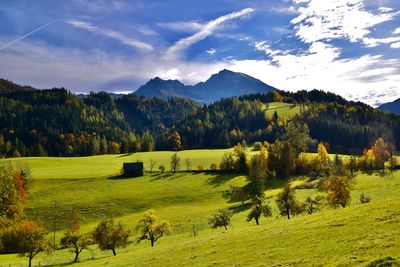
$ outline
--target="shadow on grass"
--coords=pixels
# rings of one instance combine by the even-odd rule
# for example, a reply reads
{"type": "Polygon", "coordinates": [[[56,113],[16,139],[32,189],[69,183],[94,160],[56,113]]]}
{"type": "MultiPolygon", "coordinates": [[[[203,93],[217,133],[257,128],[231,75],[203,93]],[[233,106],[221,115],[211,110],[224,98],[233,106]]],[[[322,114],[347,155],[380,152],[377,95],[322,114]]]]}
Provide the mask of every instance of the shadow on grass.
{"type": "Polygon", "coordinates": [[[391,177],[393,176],[393,172],[391,171],[378,171],[374,170],[376,171],[361,171],[362,174],[365,174],[370,176],[385,177],[391,177]]]}
{"type": "Polygon", "coordinates": [[[220,185],[225,183],[230,180],[239,176],[243,174],[222,173],[214,172],[213,174],[212,172],[212,177],[211,177],[207,180],[207,184],[208,184],[214,187],[220,186],[220,185]]]}
{"type": "Polygon", "coordinates": [[[142,177],[144,176],[130,176],[119,174],[121,175],[118,175],[106,178],[109,180],[118,180],[133,179],[142,177]]]}
{"type": "Polygon", "coordinates": [[[136,153],[125,153],[127,154],[122,154],[116,157],[117,158],[127,157],[132,155],[136,153]]]}
{"type": "Polygon", "coordinates": [[[90,262],[94,262],[93,261],[107,258],[111,258],[114,256],[97,256],[99,257],[89,258],[84,260],[80,260],[77,262],[73,262],[72,260],[68,262],[59,263],[55,264],[43,264],[45,265],[40,264],[39,266],[47,267],[54,266],[69,266],[74,265],[80,263],[85,263],[89,264],[86,266],[90,266],[90,262]]]}
{"type": "Polygon", "coordinates": [[[162,180],[172,180],[184,177],[187,173],[185,172],[179,172],[173,173],[167,172],[169,173],[161,173],[151,174],[152,179],[150,181],[152,182],[162,180]]]}
{"type": "Polygon", "coordinates": [[[251,202],[246,202],[237,206],[230,207],[229,210],[233,212],[231,213],[235,213],[234,214],[242,212],[247,210],[251,208],[252,204],[251,202]]]}

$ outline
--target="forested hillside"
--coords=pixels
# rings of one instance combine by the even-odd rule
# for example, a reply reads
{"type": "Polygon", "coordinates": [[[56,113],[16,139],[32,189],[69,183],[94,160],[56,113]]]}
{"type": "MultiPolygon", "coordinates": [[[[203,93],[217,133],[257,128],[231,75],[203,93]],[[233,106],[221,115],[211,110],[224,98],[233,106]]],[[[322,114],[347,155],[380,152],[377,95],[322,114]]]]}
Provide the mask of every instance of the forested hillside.
{"type": "Polygon", "coordinates": [[[243,141],[250,143],[258,141],[272,143],[282,134],[286,125],[293,120],[307,125],[314,144],[323,141],[332,153],[361,153],[364,148],[370,146],[379,136],[400,148],[400,116],[380,111],[362,103],[349,102],[337,95],[315,90],[310,92],[302,91],[295,93],[281,91],[222,99],[209,105],[202,105],[184,98],[172,98],[168,99],[139,97],[134,95],[126,95],[119,98],[112,98],[109,94],[102,92],[79,97],[64,89],[36,90],[30,87],[22,87],[7,81],[1,83],[0,98],[0,155],[4,157],[35,156],[79,156],[124,153],[169,149],[175,150],[197,148],[227,148],[243,141]],[[271,102],[284,102],[287,108],[293,110],[291,117],[277,109],[272,113],[268,108],[271,102]]]}

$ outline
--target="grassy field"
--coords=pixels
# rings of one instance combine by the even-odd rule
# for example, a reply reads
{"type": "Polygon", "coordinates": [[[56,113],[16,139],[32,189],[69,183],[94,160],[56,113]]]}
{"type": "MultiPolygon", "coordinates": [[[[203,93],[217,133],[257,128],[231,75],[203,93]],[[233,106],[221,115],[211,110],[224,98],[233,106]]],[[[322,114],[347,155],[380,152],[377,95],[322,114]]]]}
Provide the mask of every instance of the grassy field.
{"type": "MultiPolygon", "coordinates": [[[[116,178],[122,161],[153,159],[167,165],[171,152],[153,152],[130,155],[111,155],[82,158],[37,158],[19,159],[29,164],[35,177],[31,184],[31,195],[26,207],[26,212],[30,218],[41,220],[48,228],[52,230],[53,216],[57,213],[57,241],[61,237],[69,218],[76,217],[80,219],[83,231],[92,230],[101,218],[111,216],[124,223],[129,229],[133,229],[143,212],[153,207],[161,217],[170,221],[173,227],[172,234],[159,240],[153,249],[146,243],[135,243],[136,234],[131,238],[132,242],[127,248],[117,250],[118,255],[113,257],[110,251],[100,251],[94,246],[82,253],[80,266],[211,266],[366,266],[370,261],[390,256],[400,261],[400,171],[384,175],[378,173],[371,175],[360,173],[356,177],[357,182],[352,192],[352,204],[348,207],[335,209],[328,207],[312,215],[299,215],[290,220],[278,216],[275,199],[284,181],[270,180],[266,196],[273,209],[273,218],[262,218],[260,227],[246,221],[247,210],[243,208],[233,209],[232,226],[227,230],[210,230],[206,218],[219,207],[239,207],[241,203],[228,203],[221,193],[232,185],[242,185],[247,181],[244,176],[215,173],[186,173],[168,174],[152,173],[139,178],[121,179],[116,178]],[[361,193],[366,193],[373,198],[370,204],[360,204],[358,198],[361,193]],[[58,201],[58,209],[51,208],[53,201],[58,201]],[[194,226],[199,236],[190,236],[194,226]]],[[[34,260],[35,266],[57,266],[69,264],[74,255],[68,250],[58,250],[49,255],[40,253],[34,260]]],[[[179,152],[182,158],[190,157],[195,164],[207,166],[212,162],[219,162],[225,150],[179,152]]],[[[0,266],[26,266],[26,259],[13,255],[1,255],[0,266]]],[[[321,194],[313,189],[296,190],[297,199],[304,200],[307,196],[321,194]]],[[[293,184],[301,183],[303,177],[297,177],[293,184]]]]}
{"type": "MultiPolygon", "coordinates": [[[[32,174],[35,179],[71,179],[94,178],[106,178],[120,174],[123,162],[143,161],[146,169],[148,171],[150,159],[157,162],[155,170],[158,170],[158,166],[164,165],[168,171],[170,168],[170,157],[175,152],[165,151],[156,151],[154,152],[142,152],[130,154],[107,155],[84,157],[40,157],[20,158],[12,159],[12,162],[22,162],[30,166],[32,170],[32,174]]],[[[191,150],[179,151],[178,154],[181,159],[181,169],[186,170],[184,162],[186,158],[190,159],[192,163],[191,170],[197,170],[200,164],[205,169],[209,169],[211,163],[219,163],[224,153],[232,149],[216,149],[214,150],[191,150]]],[[[6,162],[9,160],[0,160],[0,162],[6,162]]]]}
{"type": "Polygon", "coordinates": [[[295,115],[300,113],[300,105],[286,103],[280,102],[273,102],[265,104],[264,109],[266,112],[266,114],[272,116],[276,110],[279,117],[290,118],[294,116],[295,115]]]}

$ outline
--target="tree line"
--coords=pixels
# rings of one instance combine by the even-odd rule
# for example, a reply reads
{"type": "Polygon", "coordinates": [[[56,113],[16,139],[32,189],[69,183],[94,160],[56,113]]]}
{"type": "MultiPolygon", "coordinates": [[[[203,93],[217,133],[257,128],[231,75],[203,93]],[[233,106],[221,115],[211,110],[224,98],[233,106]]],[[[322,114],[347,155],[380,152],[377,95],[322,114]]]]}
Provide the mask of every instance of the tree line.
{"type": "Polygon", "coordinates": [[[255,94],[225,99],[203,106],[191,100],[179,98],[164,99],[139,97],[134,95],[127,95],[115,98],[104,92],[90,94],[83,96],[77,96],[62,88],[46,90],[37,90],[30,88],[20,88],[20,90],[6,90],[17,86],[10,83],[3,83],[0,92],[0,157],[39,156],[85,156],[105,154],[130,153],[141,151],[195,149],[193,148],[228,148],[244,141],[250,143],[266,141],[273,144],[284,131],[285,127],[292,121],[307,125],[311,138],[324,143],[332,153],[361,154],[364,148],[370,146],[378,137],[382,137],[400,150],[400,117],[374,109],[363,103],[347,101],[338,95],[315,90],[309,92],[301,91],[294,93],[281,91],[264,94],[255,94]],[[268,102],[283,102],[302,106],[301,113],[291,118],[281,117],[276,113],[268,116],[262,107],[268,102]]]}

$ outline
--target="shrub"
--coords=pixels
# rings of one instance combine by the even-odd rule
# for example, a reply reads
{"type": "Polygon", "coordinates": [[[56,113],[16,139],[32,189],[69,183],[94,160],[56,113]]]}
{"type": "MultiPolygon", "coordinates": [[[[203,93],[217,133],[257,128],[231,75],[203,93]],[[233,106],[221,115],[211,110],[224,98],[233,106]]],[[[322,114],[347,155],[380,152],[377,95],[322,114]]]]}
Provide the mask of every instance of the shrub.
{"type": "Polygon", "coordinates": [[[215,171],[218,169],[218,164],[216,163],[211,163],[210,168],[210,170],[215,171]]]}
{"type": "Polygon", "coordinates": [[[165,166],[164,165],[160,165],[158,169],[160,170],[162,174],[165,172],[165,166]]]}
{"type": "Polygon", "coordinates": [[[220,209],[215,213],[213,214],[209,217],[208,222],[211,226],[213,229],[220,227],[224,227],[226,231],[227,230],[227,226],[231,224],[231,219],[232,213],[227,209],[220,209]]]}
{"type": "Polygon", "coordinates": [[[203,171],[204,169],[203,165],[198,165],[197,168],[199,171],[203,171]]]}
{"type": "Polygon", "coordinates": [[[370,203],[371,199],[371,197],[369,195],[362,193],[360,195],[360,202],[361,204],[370,203]]]}

